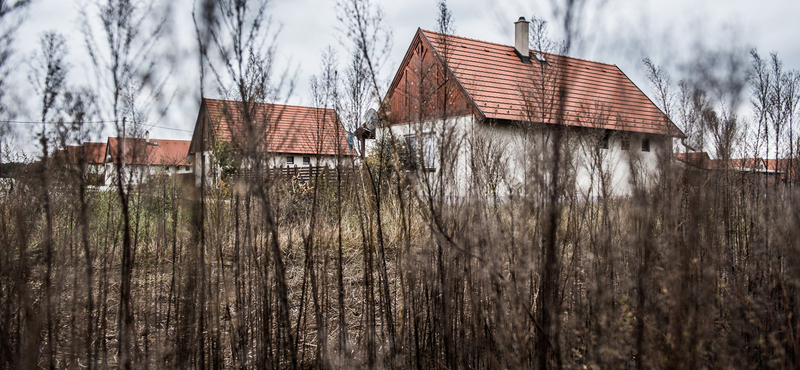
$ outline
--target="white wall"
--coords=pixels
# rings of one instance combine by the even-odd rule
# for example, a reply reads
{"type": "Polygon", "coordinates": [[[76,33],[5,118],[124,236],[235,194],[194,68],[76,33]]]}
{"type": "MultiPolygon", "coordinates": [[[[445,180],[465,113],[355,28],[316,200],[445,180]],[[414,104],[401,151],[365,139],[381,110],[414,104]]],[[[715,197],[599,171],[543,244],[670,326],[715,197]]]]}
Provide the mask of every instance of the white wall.
{"type": "MultiPolygon", "coordinates": [[[[324,166],[334,168],[337,160],[336,156],[328,156],[330,155],[321,156],[305,154],[270,154],[266,160],[268,168],[302,167],[319,166],[324,166]],[[303,162],[304,157],[308,157],[310,162],[306,163],[303,162]],[[293,163],[288,163],[288,157],[294,158],[293,163]]],[[[214,157],[212,151],[208,151],[200,153],[195,153],[192,165],[192,171],[195,175],[195,185],[199,187],[201,179],[201,162],[204,156],[206,167],[205,171],[207,179],[218,179],[220,175],[219,170],[214,164],[214,157]]]]}
{"type": "Polygon", "coordinates": [[[279,154],[270,156],[269,161],[269,168],[286,167],[296,167],[321,166],[334,167],[336,164],[336,156],[320,156],[308,154],[279,154]],[[293,163],[289,163],[288,158],[293,158],[293,163]],[[308,158],[310,162],[304,162],[304,158],[308,158]]]}
{"type": "MultiPolygon", "coordinates": [[[[138,185],[147,182],[150,177],[158,175],[163,175],[172,176],[178,174],[192,173],[192,165],[148,165],[136,164],[134,165],[128,164],[123,167],[123,185],[138,185]]],[[[113,187],[117,186],[117,176],[116,165],[112,163],[107,163],[99,166],[103,166],[103,172],[105,176],[105,187],[113,187]]]]}
{"type": "MultiPolygon", "coordinates": [[[[449,119],[444,122],[431,122],[399,124],[377,130],[376,142],[390,134],[400,141],[408,134],[435,132],[440,150],[457,150],[457,159],[450,163],[456,167],[446,178],[452,178],[448,184],[454,196],[465,196],[469,194],[480,197],[495,195],[505,196],[512,192],[536,191],[536,184],[542,181],[542,174],[550,173],[552,162],[552,130],[544,126],[534,126],[526,132],[516,125],[480,123],[471,115],[449,119]],[[448,140],[453,145],[442,147],[442,140],[448,140]]],[[[609,133],[608,149],[600,149],[598,143],[605,130],[573,129],[568,130],[564,154],[572,158],[567,168],[560,169],[569,175],[566,181],[574,182],[574,188],[578,195],[591,198],[606,194],[610,196],[624,196],[630,194],[632,174],[636,172],[638,181],[644,181],[645,187],[654,179],[658,162],[658,153],[671,150],[672,139],[635,133],[628,133],[629,150],[622,150],[622,133],[609,133]],[[650,140],[650,152],[642,152],[642,142],[645,138],[650,140]]],[[[435,182],[441,177],[430,173],[419,173],[435,182]]],[[[442,153],[436,152],[437,165],[442,153]]]]}

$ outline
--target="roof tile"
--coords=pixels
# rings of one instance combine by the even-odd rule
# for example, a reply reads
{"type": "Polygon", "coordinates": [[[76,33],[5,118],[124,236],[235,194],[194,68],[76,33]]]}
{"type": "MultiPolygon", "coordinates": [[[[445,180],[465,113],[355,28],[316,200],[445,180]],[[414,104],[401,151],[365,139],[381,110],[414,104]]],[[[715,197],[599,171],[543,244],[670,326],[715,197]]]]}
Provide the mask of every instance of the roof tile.
{"type": "Polygon", "coordinates": [[[612,129],[683,137],[682,133],[617,66],[555,54],[541,53],[548,62],[543,64],[537,62],[531,50],[531,64],[523,63],[515,54],[514,47],[461,37],[420,30],[421,36],[425,37],[436,50],[443,50],[445,41],[462,47],[449,47],[448,65],[485,118],[522,121],[535,121],[550,124],[559,123],[574,126],[612,129]],[[556,114],[559,106],[564,114],[556,114]],[[538,104],[541,108],[530,110],[538,104]]]}
{"type": "Polygon", "coordinates": [[[338,134],[340,154],[345,155],[353,155],[347,141],[347,133],[340,128],[338,118],[334,110],[321,108],[277,104],[255,103],[251,111],[255,122],[264,127],[255,130],[255,137],[248,135],[244,125],[243,110],[238,107],[239,102],[204,98],[214,129],[217,140],[229,141],[234,138],[238,144],[250,139],[264,146],[268,152],[277,153],[337,155],[336,144],[338,134]]]}
{"type": "MultiPolygon", "coordinates": [[[[176,140],[150,139],[149,142],[145,139],[139,138],[125,138],[125,164],[164,165],[188,165],[186,159],[189,151],[190,141],[176,140]]],[[[121,151],[119,147],[122,143],[123,139],[116,137],[109,137],[107,154],[111,156],[111,162],[116,163],[120,161],[121,151]]]]}

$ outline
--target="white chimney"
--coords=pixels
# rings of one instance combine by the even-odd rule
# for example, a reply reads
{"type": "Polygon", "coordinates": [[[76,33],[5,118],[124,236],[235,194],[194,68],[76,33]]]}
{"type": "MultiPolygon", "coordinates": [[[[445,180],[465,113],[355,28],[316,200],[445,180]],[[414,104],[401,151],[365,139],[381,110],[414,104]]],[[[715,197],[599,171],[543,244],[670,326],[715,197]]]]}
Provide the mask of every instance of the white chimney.
{"type": "Polygon", "coordinates": [[[149,143],[150,142],[149,137],[149,131],[146,131],[145,135],[146,143],[149,143]]]}
{"type": "Polygon", "coordinates": [[[521,58],[523,62],[529,62],[529,23],[524,17],[520,17],[518,21],[515,24],[515,50],[521,58]]]}

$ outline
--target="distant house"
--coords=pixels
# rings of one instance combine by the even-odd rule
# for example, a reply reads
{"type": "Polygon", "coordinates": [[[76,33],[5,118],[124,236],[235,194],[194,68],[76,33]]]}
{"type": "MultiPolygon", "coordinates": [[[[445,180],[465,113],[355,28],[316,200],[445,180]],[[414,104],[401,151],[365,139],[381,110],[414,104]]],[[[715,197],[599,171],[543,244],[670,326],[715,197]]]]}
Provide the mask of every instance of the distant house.
{"type": "Polygon", "coordinates": [[[574,144],[570,153],[575,188],[582,193],[597,191],[598,165],[604,165],[614,192],[622,195],[629,191],[633,160],[640,164],[634,167],[643,170],[645,179],[657,166],[659,152],[667,157],[672,153],[673,138],[685,136],[617,66],[560,55],[529,50],[529,23],[521,18],[515,25],[515,47],[418,29],[384,99],[388,107],[388,122],[378,128],[377,137],[390,134],[405,141],[408,147],[419,152],[419,168],[428,173],[439,171],[440,162],[454,172],[461,192],[478,177],[486,177],[494,170],[474,159],[483,156],[505,165],[507,176],[482,180],[489,186],[502,182],[506,189],[524,189],[531,180],[526,171],[534,165],[548,160],[545,144],[554,127],[568,127],[569,139],[574,144]],[[439,151],[444,140],[453,142],[455,136],[459,152],[452,158],[443,158],[439,151]]]}
{"type": "Polygon", "coordinates": [[[677,153],[673,156],[677,161],[693,169],[711,172],[728,170],[734,172],[741,177],[760,182],[762,180],[769,185],[779,184],[786,185],[790,183],[794,178],[796,181],[798,160],[780,159],[748,158],[731,158],[726,162],[721,159],[711,159],[707,152],[690,152],[688,153],[677,153]]]}
{"type": "Polygon", "coordinates": [[[84,173],[88,185],[101,185],[105,184],[106,173],[105,158],[107,143],[101,142],[85,142],[81,145],[74,145],[68,146],[64,149],[55,151],[53,155],[54,160],[63,164],[75,166],[82,162],[84,166],[84,173]]]}
{"type": "Polygon", "coordinates": [[[712,160],[709,155],[705,152],[687,152],[685,153],[675,153],[674,158],[679,162],[686,166],[697,169],[709,170],[710,169],[716,169],[718,165],[718,160],[712,160]]]}
{"type": "Polygon", "coordinates": [[[105,185],[110,186],[116,186],[117,164],[122,164],[123,184],[137,185],[145,182],[153,176],[160,175],[170,176],[191,173],[191,167],[186,157],[189,151],[190,141],[178,140],[150,139],[148,134],[146,138],[129,138],[109,137],[104,154],[104,161],[107,175],[105,185]]]}
{"type": "Polygon", "coordinates": [[[325,166],[334,166],[338,157],[353,157],[356,153],[348,143],[348,133],[344,131],[334,110],[320,108],[277,104],[249,103],[247,114],[250,118],[245,120],[244,104],[240,102],[203,98],[201,104],[188,154],[192,160],[198,186],[204,162],[206,167],[205,172],[208,178],[218,177],[225,173],[245,172],[249,169],[248,161],[257,160],[265,162],[267,168],[298,169],[325,166]]]}
{"type": "Polygon", "coordinates": [[[781,158],[779,159],[765,159],[766,168],[769,170],[775,171],[781,174],[780,179],[781,183],[785,185],[791,185],[795,186],[800,183],[800,158],[781,158]]]}

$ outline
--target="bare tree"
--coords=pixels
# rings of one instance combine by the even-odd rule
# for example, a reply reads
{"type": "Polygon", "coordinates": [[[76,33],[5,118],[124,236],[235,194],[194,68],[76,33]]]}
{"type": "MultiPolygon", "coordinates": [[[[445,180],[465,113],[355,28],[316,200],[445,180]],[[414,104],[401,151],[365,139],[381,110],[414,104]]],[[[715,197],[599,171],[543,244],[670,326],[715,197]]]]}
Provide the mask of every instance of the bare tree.
{"type": "Polygon", "coordinates": [[[64,91],[68,67],[65,60],[67,52],[64,37],[53,32],[43,34],[41,41],[41,55],[36,60],[36,65],[32,70],[31,82],[41,96],[41,118],[42,126],[39,140],[42,148],[42,171],[40,175],[45,217],[46,221],[44,246],[46,270],[44,280],[44,308],[47,325],[47,349],[49,368],[54,369],[56,365],[55,358],[55,344],[53,311],[51,300],[53,296],[51,280],[53,273],[53,214],[51,206],[50,185],[48,181],[48,165],[49,149],[47,124],[59,107],[57,103],[64,91]]]}
{"type": "MultiPolygon", "coordinates": [[[[364,199],[368,202],[359,217],[366,216],[367,226],[362,226],[362,236],[365,288],[365,322],[366,330],[365,337],[366,343],[365,350],[368,369],[375,368],[377,358],[376,345],[374,293],[373,288],[374,258],[373,249],[376,245],[379,256],[377,263],[379,279],[379,298],[383,314],[381,318],[387,330],[386,336],[390,359],[396,352],[396,329],[392,312],[392,301],[388,288],[388,278],[385,254],[385,245],[384,222],[381,203],[383,183],[380,172],[375,179],[369,167],[366,167],[369,180],[366,184],[369,192],[364,194],[364,199]],[[376,230],[373,234],[373,224],[376,230]]],[[[391,34],[385,26],[381,7],[368,0],[343,0],[337,2],[337,16],[341,24],[343,37],[350,45],[351,50],[360,54],[359,58],[363,58],[364,74],[369,86],[369,90],[377,100],[383,95],[379,82],[380,78],[379,73],[391,46],[391,34]]],[[[377,114],[379,122],[385,120],[387,112],[385,106],[380,104],[377,114]]]]}
{"type": "MultiPolygon", "coordinates": [[[[241,117],[241,132],[231,132],[232,142],[249,165],[249,170],[253,179],[267,179],[267,181],[253,181],[247,185],[253,188],[245,194],[248,205],[251,192],[261,201],[261,209],[270,236],[268,257],[274,264],[275,291],[277,302],[277,330],[279,354],[278,362],[288,361],[291,368],[298,367],[298,362],[295,335],[291,325],[291,316],[286,278],[286,269],[282,250],[276,205],[271,182],[267,176],[270,148],[265,139],[270,127],[279,120],[283,112],[272,104],[291,94],[294,82],[293,76],[286,72],[275,76],[274,58],[276,47],[274,40],[277,32],[266,12],[268,1],[225,1],[219,2],[203,1],[200,20],[195,14],[195,23],[201,55],[201,66],[210,68],[219,91],[229,96],[236,102],[224,113],[230,117],[241,117]]],[[[200,238],[200,266],[204,265],[203,229],[199,226],[200,238]]],[[[206,174],[202,173],[203,184],[198,205],[203,208],[206,174]]],[[[262,287],[265,291],[271,288],[268,282],[264,280],[262,287]]],[[[204,155],[200,166],[205,170],[206,166],[204,155]]],[[[204,318],[201,310],[200,319],[202,328],[204,318]]],[[[205,301],[202,294],[199,301],[205,301]]]]}
{"type": "Polygon", "coordinates": [[[16,33],[24,18],[24,13],[33,0],[4,0],[0,2],[0,19],[4,22],[0,28],[0,114],[7,118],[11,113],[7,109],[4,100],[7,87],[6,85],[12,66],[12,58],[14,51],[12,47],[15,39],[16,33]]]}
{"type": "Polygon", "coordinates": [[[116,154],[115,169],[115,182],[123,219],[123,234],[120,271],[119,308],[117,320],[118,351],[119,365],[127,370],[133,366],[133,349],[136,345],[134,314],[132,303],[132,284],[136,246],[132,237],[132,228],[130,194],[131,178],[126,179],[126,162],[138,152],[134,147],[129,154],[127,147],[129,132],[127,125],[127,116],[136,111],[137,103],[160,95],[164,78],[161,74],[160,65],[156,64],[159,41],[164,32],[164,26],[168,12],[158,7],[155,1],[139,3],[126,0],[97,0],[98,17],[102,24],[103,41],[99,42],[91,26],[92,22],[86,6],[82,11],[82,30],[87,50],[92,60],[97,78],[96,82],[102,115],[111,119],[114,123],[117,136],[122,138],[116,154]]]}

